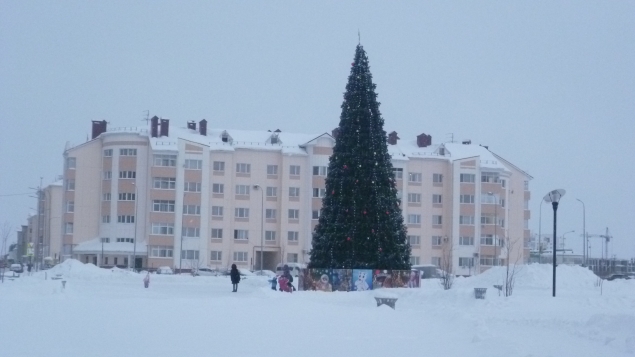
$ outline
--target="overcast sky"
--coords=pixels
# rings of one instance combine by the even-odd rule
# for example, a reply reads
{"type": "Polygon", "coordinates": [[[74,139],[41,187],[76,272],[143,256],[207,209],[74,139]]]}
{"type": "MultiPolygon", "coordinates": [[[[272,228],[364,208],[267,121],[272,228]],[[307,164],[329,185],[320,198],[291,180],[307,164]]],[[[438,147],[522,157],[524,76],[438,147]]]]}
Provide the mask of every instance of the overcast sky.
{"type": "MultiPolygon", "coordinates": [[[[635,192],[629,178],[635,177],[633,158],[635,151],[635,1],[523,2],[362,1],[279,2],[267,1],[214,2],[210,1],[74,1],[0,1],[0,223],[7,221],[17,229],[36,206],[36,199],[23,194],[43,180],[45,186],[62,172],[62,155],[66,142],[83,143],[90,132],[91,120],[107,119],[111,126],[145,125],[145,113],[171,119],[171,124],[185,126],[186,121],[206,118],[212,127],[316,133],[328,132],[338,125],[343,93],[360,31],[377,88],[386,131],[396,130],[402,139],[412,139],[419,133],[432,134],[433,144],[471,139],[473,144],[483,144],[532,175],[531,229],[538,232],[540,199],[553,188],[567,189],[558,211],[558,234],[574,230],[565,241],[577,253],[581,252],[582,206],[575,198],[585,201],[587,232],[602,235],[607,226],[614,238],[610,253],[622,257],[635,257],[635,192]]],[[[544,204],[542,233],[552,230],[552,209],[544,204]]],[[[594,239],[591,256],[600,255],[600,240],[594,239]]]]}

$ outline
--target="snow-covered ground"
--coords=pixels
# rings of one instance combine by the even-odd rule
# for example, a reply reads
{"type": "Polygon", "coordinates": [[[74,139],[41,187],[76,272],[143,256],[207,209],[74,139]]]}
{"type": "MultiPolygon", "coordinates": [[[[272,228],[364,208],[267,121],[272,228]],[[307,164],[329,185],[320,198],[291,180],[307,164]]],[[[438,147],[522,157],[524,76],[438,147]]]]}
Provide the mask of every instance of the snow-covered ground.
{"type": "Polygon", "coordinates": [[[75,261],[68,261],[52,269],[0,283],[0,356],[93,356],[443,356],[484,357],[593,356],[635,356],[635,280],[604,281],[601,292],[593,273],[578,267],[562,266],[558,268],[557,298],[551,297],[551,265],[531,265],[522,267],[513,295],[507,298],[500,296],[492,286],[503,282],[503,269],[493,269],[477,277],[457,279],[453,288],[444,292],[435,281],[424,280],[420,289],[389,289],[398,299],[395,311],[386,306],[376,307],[374,297],[379,291],[341,293],[309,292],[284,293],[272,291],[266,277],[250,276],[239,284],[238,293],[232,293],[229,277],[151,275],[150,287],[145,289],[142,282],[144,275],[121,270],[107,270],[75,261]],[[486,300],[475,300],[473,292],[475,287],[488,287],[486,300]],[[62,274],[67,286],[63,290],[61,280],[50,280],[55,274],[62,274]]]}

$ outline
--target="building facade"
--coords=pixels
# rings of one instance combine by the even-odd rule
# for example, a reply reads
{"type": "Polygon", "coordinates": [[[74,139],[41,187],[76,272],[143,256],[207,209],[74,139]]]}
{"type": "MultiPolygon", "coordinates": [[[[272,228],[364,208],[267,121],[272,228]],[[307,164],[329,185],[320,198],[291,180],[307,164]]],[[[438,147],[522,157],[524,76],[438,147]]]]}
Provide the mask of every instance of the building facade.
{"type": "MultiPolygon", "coordinates": [[[[153,269],[163,266],[186,270],[204,267],[223,269],[234,263],[243,268],[273,270],[278,263],[308,263],[312,232],[319,216],[329,161],[337,132],[314,135],[275,132],[207,129],[207,121],[187,123],[187,128],[171,127],[169,120],[153,117],[149,128],[122,128],[107,130],[105,122],[93,122],[93,139],[81,145],[66,148],[60,224],[62,233],[60,248],[62,257],[72,257],[101,266],[130,266],[153,269]]],[[[482,146],[452,143],[432,145],[430,136],[424,134],[402,142],[394,132],[387,137],[412,251],[411,263],[440,265],[444,257],[451,260],[453,271],[458,275],[471,275],[505,262],[523,262],[528,255],[529,183],[531,176],[482,146]]]]}

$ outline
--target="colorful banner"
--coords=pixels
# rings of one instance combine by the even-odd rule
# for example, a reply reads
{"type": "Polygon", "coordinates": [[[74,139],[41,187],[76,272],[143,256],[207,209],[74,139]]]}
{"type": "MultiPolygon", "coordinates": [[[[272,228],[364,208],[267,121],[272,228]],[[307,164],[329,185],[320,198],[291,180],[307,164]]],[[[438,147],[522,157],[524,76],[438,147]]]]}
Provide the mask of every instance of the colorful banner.
{"type": "Polygon", "coordinates": [[[419,271],[399,270],[375,270],[373,276],[373,289],[384,288],[402,288],[419,287],[420,285],[419,271]]]}
{"type": "Polygon", "coordinates": [[[373,289],[373,271],[370,269],[353,269],[353,278],[352,291],[364,291],[373,289]]]}
{"type": "Polygon", "coordinates": [[[421,279],[420,272],[415,270],[382,270],[360,269],[301,269],[298,279],[298,290],[311,291],[339,291],[343,292],[350,291],[363,291],[384,288],[419,288],[421,279]]]}

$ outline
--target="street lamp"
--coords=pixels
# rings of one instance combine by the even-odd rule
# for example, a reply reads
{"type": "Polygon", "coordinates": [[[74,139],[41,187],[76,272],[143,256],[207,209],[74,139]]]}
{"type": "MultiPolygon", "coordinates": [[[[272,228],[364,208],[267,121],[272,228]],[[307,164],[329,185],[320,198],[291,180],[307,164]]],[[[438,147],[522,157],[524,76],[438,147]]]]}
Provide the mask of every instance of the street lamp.
{"type": "Polygon", "coordinates": [[[586,240],[587,240],[586,236],[585,219],[585,205],[583,201],[579,199],[575,199],[581,203],[582,203],[583,209],[583,240],[582,238],[583,244],[583,262],[582,260],[583,266],[586,266],[587,262],[587,252],[586,248],[588,244],[587,244],[586,240]]]}
{"type": "Polygon", "coordinates": [[[565,243],[565,238],[566,234],[575,232],[575,230],[573,230],[563,233],[562,240],[562,263],[564,263],[564,259],[565,243]]]}
{"type": "Polygon", "coordinates": [[[497,267],[498,265],[498,253],[497,248],[499,243],[497,239],[497,229],[498,225],[497,218],[497,209],[498,201],[495,194],[492,192],[487,192],[488,195],[493,197],[495,206],[495,211],[494,232],[494,236],[493,240],[495,249],[494,262],[497,267]]]}
{"type": "MultiPolygon", "coordinates": [[[[133,248],[133,271],[136,271],[136,252],[137,232],[137,228],[138,214],[137,210],[138,204],[137,205],[138,198],[139,200],[137,186],[134,181],[132,182],[135,192],[135,206],[134,227],[133,248]]],[[[102,258],[103,260],[103,255],[102,258]]]]}
{"type": "Polygon", "coordinates": [[[538,247],[539,259],[539,263],[542,263],[542,252],[541,233],[541,212],[543,200],[540,201],[539,216],[539,243],[538,247]]]}
{"type": "Polygon", "coordinates": [[[553,271],[552,292],[552,296],[555,297],[556,295],[556,243],[557,221],[557,210],[559,201],[566,191],[563,189],[558,189],[551,191],[542,198],[546,202],[551,202],[552,204],[554,214],[553,227],[553,263],[553,271]]]}
{"type": "Polygon", "coordinates": [[[263,240],[264,236],[264,192],[261,186],[257,184],[252,186],[256,190],[260,190],[261,194],[261,233],[260,266],[260,275],[262,275],[263,265],[263,256],[264,244],[263,240]]]}

